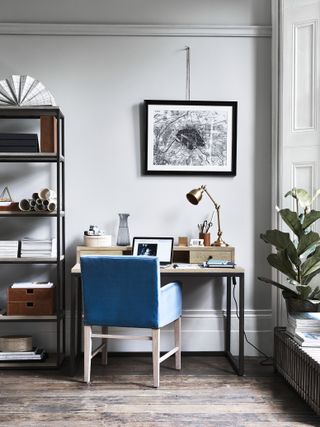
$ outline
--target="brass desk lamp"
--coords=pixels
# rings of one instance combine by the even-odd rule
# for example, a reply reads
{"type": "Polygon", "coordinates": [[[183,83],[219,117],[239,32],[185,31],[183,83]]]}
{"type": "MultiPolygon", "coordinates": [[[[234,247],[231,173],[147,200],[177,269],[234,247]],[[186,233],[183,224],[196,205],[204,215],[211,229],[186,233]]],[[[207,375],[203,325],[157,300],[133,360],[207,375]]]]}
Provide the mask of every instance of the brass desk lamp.
{"type": "Polygon", "coordinates": [[[218,227],[217,236],[217,240],[211,246],[225,247],[229,245],[223,241],[221,237],[222,233],[220,225],[220,204],[219,206],[208,192],[205,185],[202,185],[202,186],[196,189],[191,190],[190,192],[186,194],[186,196],[189,202],[195,205],[196,205],[201,201],[204,191],[213,203],[217,213],[217,223],[218,227]]]}

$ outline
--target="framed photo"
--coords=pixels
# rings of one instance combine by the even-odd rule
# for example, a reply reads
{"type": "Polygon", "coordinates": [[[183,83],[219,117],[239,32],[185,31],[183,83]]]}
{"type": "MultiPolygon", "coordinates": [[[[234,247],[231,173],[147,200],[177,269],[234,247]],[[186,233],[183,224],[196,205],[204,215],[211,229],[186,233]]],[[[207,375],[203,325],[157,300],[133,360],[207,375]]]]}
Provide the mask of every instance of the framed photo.
{"type": "Polygon", "coordinates": [[[236,149],[237,127],[237,102],[231,101],[218,102],[212,101],[179,101],[145,100],[146,116],[146,174],[193,174],[236,175],[236,149]]]}

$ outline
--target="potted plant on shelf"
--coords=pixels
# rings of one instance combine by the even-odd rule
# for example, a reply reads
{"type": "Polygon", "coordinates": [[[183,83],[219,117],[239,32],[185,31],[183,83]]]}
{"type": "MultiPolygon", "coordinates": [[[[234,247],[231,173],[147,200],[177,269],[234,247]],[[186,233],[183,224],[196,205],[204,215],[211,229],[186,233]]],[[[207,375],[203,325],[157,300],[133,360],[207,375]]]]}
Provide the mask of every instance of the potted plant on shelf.
{"type": "Polygon", "coordinates": [[[310,229],[310,226],[320,219],[320,211],[311,209],[312,204],[320,193],[319,189],[313,197],[306,191],[302,189],[293,188],[284,197],[292,196],[295,201],[295,211],[288,209],[283,209],[279,210],[279,214],[292,233],[281,231],[276,229],[272,230],[268,230],[259,236],[267,243],[270,244],[276,249],[276,253],[271,253],[267,258],[269,264],[287,277],[285,285],[264,277],[258,277],[258,279],[264,282],[275,286],[283,291],[282,294],[286,301],[288,312],[299,311],[319,311],[320,307],[320,291],[319,286],[312,287],[310,283],[312,279],[320,273],[320,237],[318,233],[310,229]]]}

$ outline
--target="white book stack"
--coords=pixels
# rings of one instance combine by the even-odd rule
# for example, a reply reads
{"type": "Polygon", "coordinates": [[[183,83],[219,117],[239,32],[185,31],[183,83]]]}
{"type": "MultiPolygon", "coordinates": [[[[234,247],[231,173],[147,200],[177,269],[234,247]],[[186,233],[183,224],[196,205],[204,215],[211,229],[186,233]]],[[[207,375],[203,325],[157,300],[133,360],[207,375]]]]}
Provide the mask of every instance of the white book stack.
{"type": "Polygon", "coordinates": [[[320,312],[298,312],[300,313],[290,314],[288,312],[288,321],[287,330],[288,334],[292,336],[297,343],[303,346],[320,346],[320,312]]]}
{"type": "Polygon", "coordinates": [[[13,240],[0,240],[0,258],[17,258],[18,254],[18,251],[19,241],[13,240]]]}
{"type": "Polygon", "coordinates": [[[26,361],[37,360],[41,360],[45,359],[47,355],[43,349],[34,348],[32,351],[19,351],[21,352],[16,351],[6,352],[0,351],[0,362],[3,361],[26,361]]]}
{"type": "Polygon", "coordinates": [[[47,258],[56,257],[57,254],[56,239],[37,239],[25,238],[21,240],[21,255],[20,253],[21,258],[47,258]]]}
{"type": "Polygon", "coordinates": [[[320,347],[320,331],[318,332],[296,332],[294,338],[294,339],[297,343],[303,347],[320,347]]]}

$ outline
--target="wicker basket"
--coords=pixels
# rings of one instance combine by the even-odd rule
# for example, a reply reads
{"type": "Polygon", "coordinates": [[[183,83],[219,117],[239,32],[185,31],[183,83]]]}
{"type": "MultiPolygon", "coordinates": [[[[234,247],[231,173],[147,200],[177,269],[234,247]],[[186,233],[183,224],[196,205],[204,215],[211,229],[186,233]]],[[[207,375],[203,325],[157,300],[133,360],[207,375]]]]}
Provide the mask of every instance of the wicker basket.
{"type": "Polygon", "coordinates": [[[31,351],[33,346],[32,343],[32,337],[30,336],[4,336],[0,337],[0,351],[7,352],[27,351],[31,351]]]}
{"type": "Polygon", "coordinates": [[[90,236],[84,235],[84,245],[90,247],[107,247],[111,246],[112,241],[111,236],[112,235],[90,236]]]}

